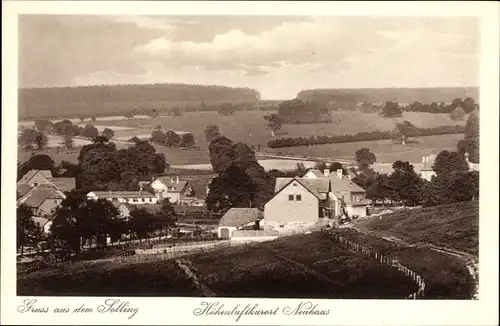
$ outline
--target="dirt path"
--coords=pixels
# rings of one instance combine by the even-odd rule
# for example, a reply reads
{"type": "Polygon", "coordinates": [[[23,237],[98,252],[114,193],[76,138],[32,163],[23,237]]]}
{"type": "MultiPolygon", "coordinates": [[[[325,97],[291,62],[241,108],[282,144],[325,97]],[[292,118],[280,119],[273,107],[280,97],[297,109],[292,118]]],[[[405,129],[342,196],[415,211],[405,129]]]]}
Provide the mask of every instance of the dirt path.
{"type": "Polygon", "coordinates": [[[206,297],[213,297],[217,296],[216,293],[209,289],[206,285],[201,282],[193,271],[190,266],[191,262],[187,260],[179,259],[175,260],[177,264],[184,272],[187,276],[194,284],[199,291],[206,297]]]}
{"type": "Polygon", "coordinates": [[[374,236],[396,244],[403,245],[409,247],[425,248],[451,256],[457,258],[465,263],[465,265],[474,281],[474,292],[471,298],[477,300],[479,297],[479,268],[478,257],[475,256],[468,253],[444,247],[442,247],[427,243],[410,243],[396,237],[384,235],[384,234],[372,231],[362,227],[361,228],[354,224],[345,226],[356,230],[361,233],[374,236]]]}

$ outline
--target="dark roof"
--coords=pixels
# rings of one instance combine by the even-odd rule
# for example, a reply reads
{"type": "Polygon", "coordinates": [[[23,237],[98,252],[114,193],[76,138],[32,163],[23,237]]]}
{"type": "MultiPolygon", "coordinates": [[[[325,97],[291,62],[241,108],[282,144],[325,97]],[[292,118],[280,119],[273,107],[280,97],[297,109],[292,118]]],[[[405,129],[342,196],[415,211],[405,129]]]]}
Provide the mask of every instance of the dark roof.
{"type": "Polygon", "coordinates": [[[142,191],[90,191],[93,193],[98,197],[103,198],[154,198],[157,196],[147,191],[142,190],[144,191],[140,192],[142,191]]]}
{"type": "Polygon", "coordinates": [[[262,212],[256,208],[232,208],[225,213],[219,222],[219,226],[222,227],[226,226],[229,227],[235,227],[242,226],[249,223],[258,220],[262,220],[263,216],[262,212]]]}
{"type": "Polygon", "coordinates": [[[50,170],[30,170],[16,183],[21,184],[26,184],[30,183],[30,181],[36,174],[41,173],[45,178],[49,180],[52,179],[52,174],[50,170]]]}
{"type": "Polygon", "coordinates": [[[51,181],[54,185],[62,191],[64,192],[68,192],[74,190],[76,187],[76,179],[74,178],[53,178],[51,181]]]}
{"type": "Polygon", "coordinates": [[[24,202],[28,207],[34,208],[38,208],[45,200],[50,199],[65,199],[64,195],[59,191],[53,188],[36,187],[27,196],[24,202]]]}

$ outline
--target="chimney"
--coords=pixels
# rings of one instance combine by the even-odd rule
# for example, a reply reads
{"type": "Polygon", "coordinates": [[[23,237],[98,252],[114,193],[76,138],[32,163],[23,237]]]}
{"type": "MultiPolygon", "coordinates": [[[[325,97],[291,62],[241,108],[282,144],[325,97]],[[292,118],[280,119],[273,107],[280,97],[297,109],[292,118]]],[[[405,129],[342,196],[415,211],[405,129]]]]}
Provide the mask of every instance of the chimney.
{"type": "Polygon", "coordinates": [[[176,176],[176,184],[179,184],[179,178],[180,177],[176,176]]]}
{"type": "Polygon", "coordinates": [[[343,173],[342,169],[337,169],[336,174],[337,172],[337,177],[340,179],[342,179],[343,175],[343,173]]]}
{"type": "Polygon", "coordinates": [[[352,180],[352,177],[349,173],[348,175],[348,179],[351,180],[352,180]]]}
{"type": "Polygon", "coordinates": [[[331,171],[327,168],[325,168],[324,171],[324,176],[327,177],[329,176],[330,172],[331,171]]]}

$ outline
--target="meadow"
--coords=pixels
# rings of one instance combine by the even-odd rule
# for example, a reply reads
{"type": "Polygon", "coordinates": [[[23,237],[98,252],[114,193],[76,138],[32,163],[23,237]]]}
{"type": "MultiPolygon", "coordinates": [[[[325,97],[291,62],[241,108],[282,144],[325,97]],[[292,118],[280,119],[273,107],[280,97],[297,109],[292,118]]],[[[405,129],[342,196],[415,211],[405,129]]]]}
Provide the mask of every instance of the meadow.
{"type": "MultiPolygon", "coordinates": [[[[203,150],[191,150],[156,146],[157,151],[166,154],[167,162],[173,165],[209,164],[208,153],[202,149],[207,149],[208,145],[204,136],[204,130],[208,124],[216,124],[223,135],[235,141],[241,141],[254,146],[260,146],[260,150],[276,154],[288,154],[339,159],[354,160],[354,151],[365,146],[377,155],[377,163],[391,163],[399,159],[420,162],[422,155],[438,152],[445,149],[455,149],[457,141],[463,138],[462,134],[419,137],[416,143],[404,145],[394,144],[389,140],[336,144],[331,144],[271,149],[266,147],[266,143],[273,138],[270,132],[266,127],[263,116],[273,112],[251,111],[237,111],[234,115],[222,116],[215,112],[188,112],[180,116],[160,116],[156,118],[141,116],[130,119],[122,117],[98,117],[94,124],[101,130],[106,127],[115,131],[114,139],[124,141],[136,136],[147,138],[158,124],[165,131],[169,130],[190,132],[195,136],[196,146],[203,150]]],[[[416,112],[405,112],[402,118],[383,118],[375,114],[365,114],[357,112],[336,111],[332,112],[333,122],[329,124],[317,124],[283,125],[275,137],[308,137],[314,135],[322,135],[329,136],[347,134],[353,134],[364,131],[393,130],[397,122],[408,120],[417,127],[428,128],[444,125],[465,124],[466,119],[460,122],[454,121],[446,114],[436,114],[416,112]]],[[[75,161],[78,154],[70,154],[65,151],[57,153],[53,151],[55,161],[66,160],[75,161]]],[[[32,153],[19,150],[19,160],[24,161],[32,153]]],[[[50,144],[54,146],[60,143],[59,137],[51,137],[50,144]]],[[[19,124],[26,125],[34,123],[29,121],[23,121],[19,124]]],[[[127,144],[116,142],[118,146],[128,146],[127,144]]],[[[296,165],[293,161],[287,165],[296,165]]],[[[82,123],[75,119],[74,123],[82,123]]],[[[279,164],[274,166],[279,169],[279,164]]]]}

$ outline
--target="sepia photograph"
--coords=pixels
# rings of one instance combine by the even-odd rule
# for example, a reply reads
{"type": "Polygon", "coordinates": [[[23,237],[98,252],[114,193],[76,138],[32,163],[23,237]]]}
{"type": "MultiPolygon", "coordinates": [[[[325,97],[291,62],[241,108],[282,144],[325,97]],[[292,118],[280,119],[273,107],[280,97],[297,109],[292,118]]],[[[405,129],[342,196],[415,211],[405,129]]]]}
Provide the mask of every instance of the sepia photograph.
{"type": "Polygon", "coordinates": [[[481,19],[476,16],[409,16],[310,14],[215,14],[123,13],[111,14],[69,13],[45,14],[25,13],[17,15],[17,141],[17,163],[16,182],[16,258],[14,295],[21,298],[17,312],[33,312],[44,297],[102,298],[101,310],[136,315],[133,298],[199,298],[194,315],[258,315],[274,315],[257,304],[229,306],[216,298],[277,299],[300,299],[283,310],[283,315],[327,315],[333,313],[315,302],[322,299],[481,300],[479,261],[480,168],[486,154],[480,152],[480,112],[485,104],[481,91],[481,19]]]}

